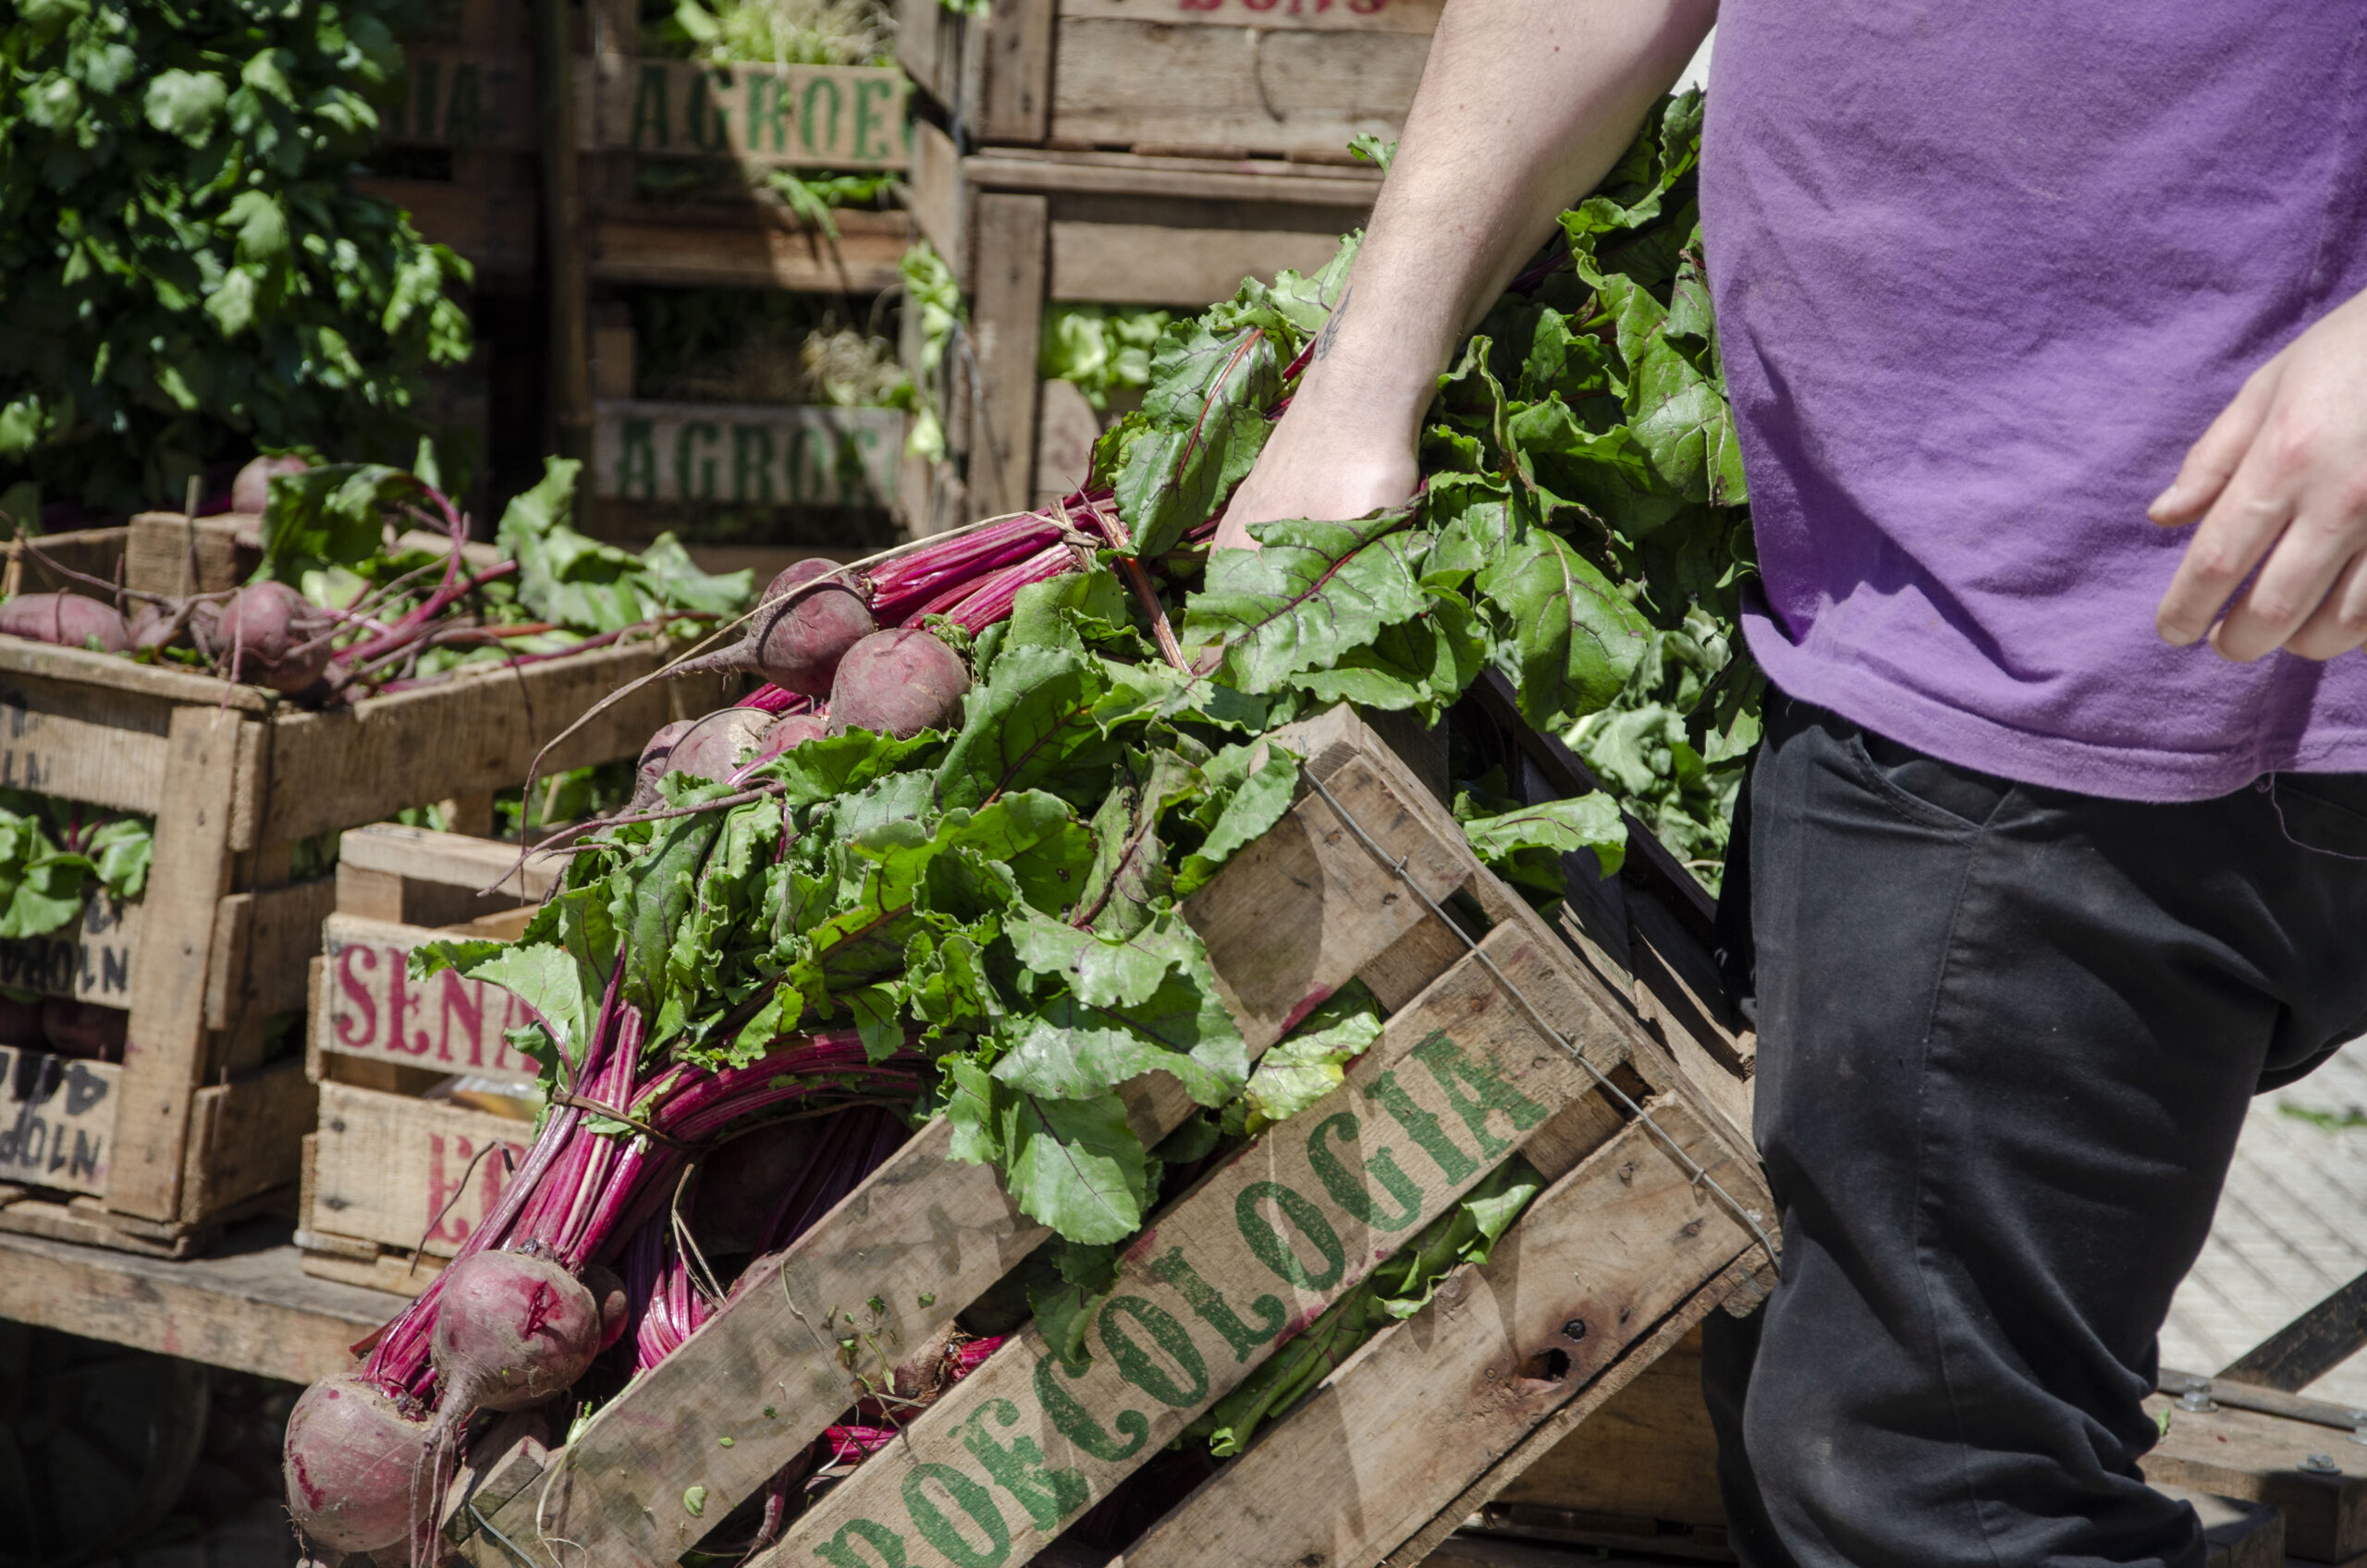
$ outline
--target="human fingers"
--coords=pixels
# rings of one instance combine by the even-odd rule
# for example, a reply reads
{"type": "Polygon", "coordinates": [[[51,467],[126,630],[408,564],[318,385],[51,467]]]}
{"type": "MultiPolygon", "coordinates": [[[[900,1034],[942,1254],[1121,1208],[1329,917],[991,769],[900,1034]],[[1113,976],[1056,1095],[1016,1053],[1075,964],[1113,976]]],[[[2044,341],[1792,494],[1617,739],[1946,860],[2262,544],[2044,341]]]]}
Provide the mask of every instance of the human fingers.
{"type": "Polygon", "coordinates": [[[2177,646],[2191,645],[2208,632],[2237,589],[2277,541],[2293,517],[2294,502],[2284,476],[2256,441],[2210,507],[2187,548],[2157,608],[2157,630],[2164,640],[2177,646]]]}
{"type": "MultiPolygon", "coordinates": [[[[2281,455],[2269,458],[2289,517],[2249,586],[2234,600],[2211,635],[2213,646],[2226,657],[2244,663],[2283,647],[2324,603],[2345,569],[2367,542],[2367,517],[2353,516],[2334,502],[2309,456],[2281,455]]],[[[2270,440],[2273,454],[2306,450],[2307,443],[2270,440]]]]}
{"type": "Polygon", "coordinates": [[[2147,508],[2152,521],[2165,527],[2186,526],[2201,517],[2224,490],[2256,437],[2271,406],[2281,364],[2274,359],[2248,379],[2237,396],[2189,448],[2174,481],[2147,508]]]}
{"type": "Polygon", "coordinates": [[[2352,557],[2335,585],[2303,626],[2284,645],[2294,654],[2316,660],[2327,660],[2367,643],[2367,552],[2352,557]]]}

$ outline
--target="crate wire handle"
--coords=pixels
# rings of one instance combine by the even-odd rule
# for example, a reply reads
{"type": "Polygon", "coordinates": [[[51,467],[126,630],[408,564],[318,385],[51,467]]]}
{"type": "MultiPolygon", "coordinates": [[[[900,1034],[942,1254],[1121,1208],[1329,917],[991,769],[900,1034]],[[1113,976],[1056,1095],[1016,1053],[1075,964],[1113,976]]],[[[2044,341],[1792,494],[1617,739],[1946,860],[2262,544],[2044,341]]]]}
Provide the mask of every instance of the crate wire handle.
{"type": "Polygon", "coordinates": [[[1730,1210],[1763,1249],[1780,1280],[1780,1255],[1755,1215],[1732,1195],[1660,1125],[1645,1109],[1585,1056],[1582,1050],[1552,1026],[1537,1006],[1406,870],[1411,856],[1392,857],[1311,769],[1306,775],[1313,788],[1373,855],[1389,868],[1492,975],[1499,986],[1519,1002],[1538,1029],[1586,1070],[1600,1089],[1645,1127],[1674,1156],[1696,1187],[1708,1187],[1730,1210]]]}

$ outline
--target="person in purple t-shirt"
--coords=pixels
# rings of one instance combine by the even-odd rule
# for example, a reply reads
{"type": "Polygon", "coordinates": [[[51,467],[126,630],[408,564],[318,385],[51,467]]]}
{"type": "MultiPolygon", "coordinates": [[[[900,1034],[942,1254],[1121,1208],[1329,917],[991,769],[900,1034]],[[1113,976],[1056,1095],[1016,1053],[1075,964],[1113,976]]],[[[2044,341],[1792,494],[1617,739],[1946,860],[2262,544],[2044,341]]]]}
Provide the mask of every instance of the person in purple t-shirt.
{"type": "Polygon", "coordinates": [[[2142,1484],[2159,1325],[2205,1237],[2250,1094],[2300,1075],[2367,1025],[2367,0],[2007,0],[1974,6],[1913,0],[1453,0],[1348,288],[1301,388],[1230,508],[1220,545],[1270,518],[1360,516],[1415,487],[1415,433],[1449,351],[1550,232],[1557,211],[1600,178],[1717,20],[1699,187],[1707,257],[1764,576],[1745,631],[1775,687],[1726,886],[1756,940],[1757,1133],[1784,1222],[1783,1282],[1753,1319],[1711,1316],[1705,1373],[1734,1543],[1753,1568],[2202,1564],[2196,1516],[2142,1484]]]}

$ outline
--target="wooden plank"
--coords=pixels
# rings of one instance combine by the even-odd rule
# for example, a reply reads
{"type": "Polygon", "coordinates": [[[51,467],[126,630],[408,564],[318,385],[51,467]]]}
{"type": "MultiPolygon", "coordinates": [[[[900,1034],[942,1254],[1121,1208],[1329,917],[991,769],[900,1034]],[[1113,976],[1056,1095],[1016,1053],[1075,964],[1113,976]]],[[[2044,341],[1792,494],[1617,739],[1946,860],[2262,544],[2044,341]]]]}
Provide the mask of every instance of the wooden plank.
{"type": "Polygon", "coordinates": [[[963,221],[964,165],[950,135],[928,121],[914,122],[912,159],[902,200],[922,239],[938,252],[957,279],[968,277],[966,237],[963,221]]]}
{"type": "Polygon", "coordinates": [[[315,1118],[315,1094],[300,1060],[286,1060],[256,1073],[202,1088],[192,1097],[181,1193],[182,1222],[195,1226],[253,1197],[291,1185],[299,1179],[300,1143],[315,1118]]]}
{"type": "Polygon", "coordinates": [[[333,1083],[322,1083],[313,1177],[314,1199],[307,1217],[308,1229],[406,1249],[423,1245],[430,1254],[450,1257],[497,1199],[509,1173],[502,1151],[521,1161],[533,1136],[533,1123],[460,1107],[333,1083]]]}
{"type": "Polygon", "coordinates": [[[338,1240],[316,1232],[298,1231],[297,1239],[302,1251],[301,1269],[307,1276],[412,1299],[430,1287],[445,1265],[445,1260],[431,1255],[415,1256],[403,1249],[374,1249],[366,1258],[350,1258],[340,1255],[313,1250],[313,1243],[338,1240]]]}
{"type": "MultiPolygon", "coordinates": [[[[1497,1461],[1755,1245],[1748,1232],[1642,1125],[1631,1123],[1536,1200],[1482,1268],[1459,1270],[1419,1316],[1376,1337],[1298,1408],[1127,1550],[1127,1568],[1212,1568],[1243,1562],[1372,1562],[1417,1532],[1497,1461]]],[[[1649,1107],[1658,1121],[1729,1191],[1772,1212],[1750,1170],[1678,1101],[1661,1098],[1649,1107]]]]}
{"type": "Polygon", "coordinates": [[[532,153],[539,146],[532,60],[521,52],[476,50],[458,45],[408,43],[404,49],[407,75],[407,93],[381,123],[385,144],[532,153]]]}
{"type": "Polygon", "coordinates": [[[2269,1505],[2280,1511],[2286,1519],[2287,1551],[2314,1562],[2342,1562],[2367,1552],[2367,1465],[2349,1460],[2350,1446],[2324,1427],[2227,1407],[2207,1414],[2175,1409],[2168,1399],[2156,1396],[2147,1402],[2150,1413],[2170,1412],[2168,1431],[2140,1464],[2148,1481],[2269,1505]],[[2331,1474],[2308,1466],[2311,1455],[2324,1455],[2336,1469],[2331,1474]]]}
{"type": "Polygon", "coordinates": [[[105,1193],[123,1072],[119,1066],[0,1046],[0,1181],[78,1193],[105,1193]]]}
{"type": "Polygon", "coordinates": [[[1032,499],[1040,329],[1046,295],[1049,202],[1040,195],[980,195],[975,202],[976,278],[970,331],[981,390],[972,411],[968,483],[976,508],[986,515],[1025,509],[1032,499]]]}
{"type": "Polygon", "coordinates": [[[402,1307],[402,1299],[305,1278],[294,1247],[252,1238],[212,1256],[171,1263],[26,1235],[0,1233],[0,1317],[301,1383],[344,1369],[351,1361],[347,1347],[402,1307]]]}
{"type": "Polygon", "coordinates": [[[894,171],[906,166],[911,143],[905,101],[911,86],[901,70],[886,67],[705,63],[664,59],[633,59],[592,72],[586,60],[589,113],[580,129],[583,148],[658,157],[725,158],[755,165],[894,171]]]}
{"type": "Polygon", "coordinates": [[[1429,48],[1427,35],[1392,32],[1315,32],[1238,27],[1177,27],[1151,19],[1065,18],[1055,38],[1051,134],[1066,139],[1120,146],[1150,143],[1304,153],[1339,153],[1358,133],[1394,139],[1414,96],[1429,48]]]}
{"type": "MultiPolygon", "coordinates": [[[[1311,274],[1332,260],[1339,247],[1339,233],[1256,228],[1206,228],[1056,220],[1051,225],[1050,298],[1070,301],[1161,303],[1196,308],[1233,296],[1246,276],[1269,281],[1282,268],[1311,274]]],[[[1352,217],[1343,219],[1340,227],[1353,227],[1352,217]]]]}
{"type": "Polygon", "coordinates": [[[1445,0],[1059,0],[1059,13],[1064,25],[1073,18],[1111,18],[1155,22],[1180,27],[1224,27],[1282,31],[1400,32],[1428,37],[1434,31],[1445,0]]]}
{"type": "Polygon", "coordinates": [[[156,814],[163,802],[171,765],[169,748],[164,735],[43,712],[15,700],[19,694],[0,683],[0,787],[27,790],[132,812],[156,814]]]}
{"type": "Polygon", "coordinates": [[[990,12],[974,18],[974,28],[983,23],[985,55],[983,88],[972,109],[982,140],[1040,142],[1048,134],[1051,107],[1056,7],[1053,0],[1001,0],[990,12]]]}
{"type": "Polygon", "coordinates": [[[123,727],[161,735],[166,731],[170,711],[178,705],[195,704],[258,714],[282,707],[284,700],[264,689],[242,685],[227,687],[219,679],[175,667],[144,665],[116,655],[0,635],[0,705],[97,721],[119,721],[123,727]]]}
{"type": "Polygon", "coordinates": [[[153,858],[143,901],[145,942],[132,976],[129,1029],[106,1202],[113,1211],[165,1221],[178,1216],[191,1094],[207,1070],[204,1008],[216,909],[227,891],[231,866],[229,839],[240,733],[249,721],[205,708],[182,708],[173,715],[168,744],[172,784],[157,813],[153,858]]]}
{"type": "Polygon", "coordinates": [[[244,937],[245,962],[226,986],[226,1027],[232,1027],[239,1017],[256,1021],[281,1013],[304,1011],[307,1003],[307,963],[321,951],[322,923],[335,907],[336,878],[328,876],[233,896],[249,901],[244,937]]]}
{"type": "MultiPolygon", "coordinates": [[[[656,643],[636,643],[518,668],[493,667],[458,676],[451,681],[364,700],[343,711],[286,714],[271,727],[265,815],[275,838],[296,839],[343,828],[468,789],[497,790],[519,783],[541,746],[626,681],[656,668],[667,655],[656,643]]],[[[668,684],[658,680],[601,713],[545,760],[544,773],[637,754],[649,734],[674,717],[668,684]]]]}
{"type": "Polygon", "coordinates": [[[613,204],[595,207],[589,215],[584,241],[589,275],[594,280],[691,287],[778,288],[796,291],[872,294],[901,284],[901,262],[912,231],[906,214],[846,212],[836,214],[840,234],[837,240],[788,221],[696,221],[680,211],[613,204]]]}
{"type": "Polygon", "coordinates": [[[1665,1549],[1712,1553],[1724,1550],[1726,1521],[1715,1477],[1715,1438],[1702,1397],[1700,1333],[1698,1328],[1506,1484],[1480,1513],[1485,1527],[1513,1533],[1535,1531],[1592,1546],[1630,1547],[1658,1543],[1665,1549]]]}
{"type": "Polygon", "coordinates": [[[39,556],[13,537],[1,545],[0,599],[26,593],[80,590],[81,586],[55,570],[53,566],[109,582],[119,581],[125,565],[126,531],[119,527],[71,531],[40,536],[35,545],[39,556]]]}
{"type": "MultiPolygon", "coordinates": [[[[1268,833],[1235,857],[1243,875],[1218,878],[1184,902],[1184,914],[1207,945],[1220,992],[1252,1046],[1260,1048],[1279,1038],[1372,960],[1428,918],[1428,911],[1405,891],[1392,869],[1367,851],[1322,798],[1309,792],[1268,833]]],[[[1467,846],[1452,840],[1359,754],[1328,771],[1325,786],[1388,852],[1408,857],[1406,870],[1429,897],[1442,900],[1466,881],[1472,869],[1467,846]]],[[[1427,949],[1437,957],[1460,956],[1464,946],[1437,940],[1427,949]]]]}
{"type": "Polygon", "coordinates": [[[178,595],[238,587],[260,559],[260,516],[231,514],[192,520],[181,513],[148,512],[134,515],[129,524],[124,561],[126,586],[136,591],[178,595]]]}
{"type": "Polygon", "coordinates": [[[499,882],[503,893],[537,902],[546,896],[565,869],[566,857],[546,853],[530,856],[520,865],[515,843],[392,823],[375,823],[347,830],[340,838],[338,869],[352,868],[393,874],[403,880],[444,885],[472,892],[499,882]]]}
{"type": "Polygon", "coordinates": [[[2350,1356],[2367,1341],[2367,1273],[2361,1273],[2219,1372],[2217,1378],[2289,1392],[2299,1392],[2350,1356]]]}
{"type": "Polygon", "coordinates": [[[143,923],[143,903],[119,901],[97,888],[87,892],[81,913],[65,926],[46,936],[0,940],[0,984],[40,993],[120,1007],[129,1005],[132,965],[143,923]]]}
{"type": "Polygon", "coordinates": [[[324,925],[325,975],[311,1037],[321,1051],[407,1068],[466,1074],[520,1085],[533,1084],[538,1073],[534,1063],[509,1046],[505,1031],[532,1023],[532,1014],[507,989],[447,970],[424,981],[409,980],[405,967],[410,950],[425,941],[451,936],[451,932],[384,922],[336,913],[324,925]]]}
{"type": "Polygon", "coordinates": [[[648,500],[695,500],[742,504],[884,508],[891,504],[906,417],[901,410],[807,405],[740,405],[614,400],[595,405],[594,481],[598,495],[648,500]]]}
{"type": "Polygon", "coordinates": [[[2176,1488],[2160,1488],[2165,1494],[2193,1506],[2203,1526],[2206,1550],[2205,1568],[2286,1568],[2285,1523],[2277,1511],[2262,1505],[2176,1488]]]}
{"type": "Polygon", "coordinates": [[[1110,152],[1053,152],[1019,148],[994,148],[963,159],[958,177],[972,190],[1264,203],[1338,209],[1343,229],[1354,222],[1352,214],[1370,209],[1381,182],[1380,171],[1367,165],[1344,167],[1281,164],[1269,160],[1152,156],[1110,152]]]}
{"type": "MultiPolygon", "coordinates": [[[[1127,1250],[1115,1293],[1092,1319],[1095,1357],[1079,1374],[1063,1367],[1036,1329],[1024,1329],[749,1563],[772,1568],[867,1542],[885,1553],[892,1541],[913,1568],[953,1568],[1004,1550],[1023,1562],[1270,1355],[1283,1328],[1308,1323],[1561,1108],[1590,1092],[1594,1079],[1551,1043],[1475,955],[1449,972],[1389,1023],[1339,1090],[1222,1164],[1127,1250]],[[1348,1156],[1344,1150],[1394,1129],[1408,1142],[1348,1156]],[[1352,1173],[1351,1158],[1387,1188],[1380,1201],[1352,1173]],[[1007,1511],[987,1487],[1016,1484],[1018,1507],[1007,1511]]],[[[1558,947],[1508,925],[1490,933],[1481,950],[1603,1072],[1624,1060],[1632,1038],[1574,978],[1558,947]]]]}

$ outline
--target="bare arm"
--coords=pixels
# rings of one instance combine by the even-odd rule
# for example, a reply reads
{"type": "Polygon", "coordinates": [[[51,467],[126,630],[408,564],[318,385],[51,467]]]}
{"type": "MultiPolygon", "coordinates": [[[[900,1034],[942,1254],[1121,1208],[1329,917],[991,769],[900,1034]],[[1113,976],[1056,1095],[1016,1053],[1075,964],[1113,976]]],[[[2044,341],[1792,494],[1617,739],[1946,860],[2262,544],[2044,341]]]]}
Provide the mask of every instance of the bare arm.
{"type": "Polygon", "coordinates": [[[1233,500],[1216,541],[1220,547],[1250,545],[1246,526],[1282,517],[1349,518],[1404,500],[1417,482],[1414,447],[1421,418],[1450,353],[1550,232],[1559,213],[1600,179],[1632,139],[1650,104],[1675,80],[1715,19],[1715,0],[1450,0],[1343,300],[1321,337],[1298,392],[1233,500]]]}

